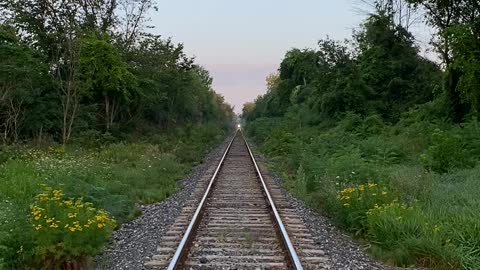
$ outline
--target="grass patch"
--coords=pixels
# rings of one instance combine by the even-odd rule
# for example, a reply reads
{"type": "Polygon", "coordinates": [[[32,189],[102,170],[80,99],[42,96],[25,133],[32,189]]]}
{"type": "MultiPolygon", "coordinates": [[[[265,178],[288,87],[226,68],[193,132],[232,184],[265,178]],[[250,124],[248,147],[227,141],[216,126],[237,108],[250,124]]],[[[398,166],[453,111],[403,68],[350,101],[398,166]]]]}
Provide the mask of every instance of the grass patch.
{"type": "Polygon", "coordinates": [[[273,169],[283,177],[285,188],[314,208],[320,209],[335,220],[337,224],[357,237],[368,240],[371,244],[371,251],[374,256],[390,264],[404,267],[416,265],[440,270],[461,269],[476,270],[480,264],[480,191],[479,181],[480,177],[478,124],[475,120],[460,126],[454,126],[443,123],[409,121],[408,116],[395,125],[380,125],[368,118],[350,116],[331,127],[310,126],[294,129],[295,123],[285,119],[260,118],[247,125],[247,134],[259,144],[259,150],[271,159],[273,169]],[[377,185],[373,190],[367,187],[373,184],[377,185]]]}
{"type": "MultiPolygon", "coordinates": [[[[2,152],[0,163],[0,232],[0,269],[23,269],[35,262],[39,249],[53,245],[51,241],[46,244],[39,244],[35,235],[35,230],[32,226],[31,207],[42,191],[45,185],[64,192],[66,198],[79,198],[98,209],[103,209],[120,224],[140,215],[138,205],[162,201],[175,192],[177,180],[182,178],[194,164],[198,163],[208,150],[224,138],[225,132],[217,127],[189,127],[154,136],[148,135],[135,142],[119,142],[86,146],[75,144],[66,147],[55,145],[38,147],[28,146],[8,147],[8,152],[2,152]]],[[[88,252],[88,255],[95,255],[101,248],[88,252]]],[[[62,264],[56,263],[52,270],[62,264]]],[[[61,210],[54,210],[55,214],[61,210]]]]}

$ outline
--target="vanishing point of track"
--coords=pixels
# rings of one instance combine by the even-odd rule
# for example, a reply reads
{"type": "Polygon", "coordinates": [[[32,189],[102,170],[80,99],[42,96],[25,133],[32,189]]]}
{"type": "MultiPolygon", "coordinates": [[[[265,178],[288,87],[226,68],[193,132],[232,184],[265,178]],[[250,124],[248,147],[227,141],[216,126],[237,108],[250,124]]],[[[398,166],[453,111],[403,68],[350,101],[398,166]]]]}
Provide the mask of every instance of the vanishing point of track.
{"type": "Polygon", "coordinates": [[[202,196],[198,198],[198,204],[193,207],[186,207],[185,214],[177,220],[170,232],[164,239],[165,245],[160,244],[159,250],[162,254],[154,256],[152,261],[147,263],[148,267],[172,270],[179,269],[322,269],[328,269],[325,258],[322,251],[316,249],[301,221],[285,207],[285,200],[281,198],[279,189],[266,182],[258,165],[241,131],[237,131],[225,151],[207,184],[202,196]],[[303,259],[297,254],[297,248],[300,248],[303,259]],[[280,204],[280,212],[277,206],[276,197],[280,204]],[[288,226],[284,223],[283,218],[287,219],[288,226]],[[291,239],[289,233],[292,233],[295,241],[291,239]],[[275,192],[271,193],[272,188],[275,192]]]}

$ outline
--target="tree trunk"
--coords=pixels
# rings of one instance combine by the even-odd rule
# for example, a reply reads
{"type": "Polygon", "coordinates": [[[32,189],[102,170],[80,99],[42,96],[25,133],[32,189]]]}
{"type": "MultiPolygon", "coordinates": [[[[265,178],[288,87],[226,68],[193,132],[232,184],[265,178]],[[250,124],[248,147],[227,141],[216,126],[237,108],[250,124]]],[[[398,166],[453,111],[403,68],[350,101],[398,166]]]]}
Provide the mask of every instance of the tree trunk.
{"type": "Polygon", "coordinates": [[[469,109],[467,104],[462,103],[461,97],[459,92],[457,89],[462,73],[458,70],[451,66],[448,70],[447,76],[446,89],[446,93],[449,105],[450,112],[450,116],[453,122],[458,123],[462,122],[466,114],[468,113],[469,109]]]}
{"type": "Polygon", "coordinates": [[[105,104],[105,120],[106,130],[109,130],[110,128],[110,104],[109,99],[107,95],[104,96],[105,104]]]}

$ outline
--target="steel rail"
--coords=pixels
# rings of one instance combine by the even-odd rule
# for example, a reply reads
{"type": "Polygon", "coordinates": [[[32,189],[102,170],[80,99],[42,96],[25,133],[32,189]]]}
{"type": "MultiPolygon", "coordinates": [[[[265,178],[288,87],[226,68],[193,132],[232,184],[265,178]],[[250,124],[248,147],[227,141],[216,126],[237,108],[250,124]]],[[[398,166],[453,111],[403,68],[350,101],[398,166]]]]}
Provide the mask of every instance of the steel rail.
{"type": "Polygon", "coordinates": [[[294,269],[299,270],[303,270],[303,268],[293,245],[289,237],[286,229],[282,221],[268,189],[256,161],[254,156],[241,130],[240,133],[246,145],[252,161],[254,165],[259,179],[266,195],[272,211],[274,215],[274,219],[278,227],[279,227],[281,236],[288,253],[289,257],[293,264],[294,269]]]}
{"type": "Polygon", "coordinates": [[[219,171],[222,166],[226,156],[229,151],[232,144],[238,132],[238,128],[232,139],[228,145],[214,173],[210,180],[209,184],[190,222],[178,247],[167,268],[167,270],[175,270],[179,265],[189,243],[194,233],[194,230],[198,225],[201,219],[201,214],[204,207],[206,201],[210,193],[219,171]]]}

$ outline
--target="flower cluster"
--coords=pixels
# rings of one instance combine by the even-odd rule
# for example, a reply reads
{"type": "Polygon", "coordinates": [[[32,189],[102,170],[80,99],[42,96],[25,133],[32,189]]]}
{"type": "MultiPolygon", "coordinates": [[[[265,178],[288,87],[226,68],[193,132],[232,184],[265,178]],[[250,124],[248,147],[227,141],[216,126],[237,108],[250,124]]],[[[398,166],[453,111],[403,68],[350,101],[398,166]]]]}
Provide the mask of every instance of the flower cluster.
{"type": "Polygon", "coordinates": [[[98,254],[110,236],[116,224],[115,220],[111,217],[107,211],[95,208],[93,204],[85,201],[81,198],[67,198],[62,189],[55,189],[44,185],[43,191],[36,196],[34,202],[30,207],[30,220],[32,228],[32,234],[35,245],[34,250],[35,259],[42,263],[53,258],[60,262],[70,261],[73,258],[86,258],[98,254]]]}
{"type": "MultiPolygon", "coordinates": [[[[381,205],[375,204],[373,208],[367,211],[367,215],[374,215],[382,213],[393,212],[402,212],[405,210],[414,208],[411,205],[410,208],[407,204],[399,202],[397,201],[399,200],[395,199],[390,203],[381,205]]],[[[398,219],[402,219],[402,215],[396,215],[398,219]]]]}
{"type": "Polygon", "coordinates": [[[394,200],[393,194],[384,187],[374,182],[368,182],[368,183],[347,187],[337,192],[337,200],[339,204],[337,215],[339,222],[343,224],[353,232],[357,234],[362,234],[366,233],[367,227],[367,213],[372,209],[374,209],[390,203],[394,200]]]}
{"type": "Polygon", "coordinates": [[[346,188],[338,192],[337,196],[337,200],[341,202],[343,207],[351,207],[353,203],[363,203],[373,202],[373,205],[377,204],[382,203],[389,200],[389,195],[388,191],[384,188],[380,188],[376,183],[370,182],[366,184],[361,184],[357,186],[351,187],[346,188]]]}
{"type": "Polygon", "coordinates": [[[115,225],[115,220],[104,210],[94,208],[92,203],[84,202],[82,198],[70,199],[64,199],[65,195],[62,190],[52,188],[45,186],[43,192],[36,196],[36,202],[31,207],[31,216],[32,226],[35,231],[53,231],[57,232],[62,230],[69,233],[76,233],[88,230],[96,230],[113,229],[115,225]]]}

